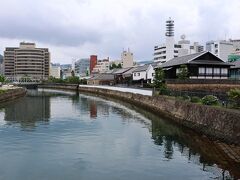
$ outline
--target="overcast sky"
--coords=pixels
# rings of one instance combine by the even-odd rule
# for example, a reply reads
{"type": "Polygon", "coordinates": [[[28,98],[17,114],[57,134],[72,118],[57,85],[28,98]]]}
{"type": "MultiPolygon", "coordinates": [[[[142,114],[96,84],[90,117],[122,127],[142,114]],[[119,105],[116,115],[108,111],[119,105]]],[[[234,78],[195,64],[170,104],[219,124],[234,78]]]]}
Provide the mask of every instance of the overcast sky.
{"type": "Polygon", "coordinates": [[[52,62],[71,63],[73,58],[80,58],[89,57],[90,54],[97,54],[100,58],[109,57],[112,59],[120,59],[121,50],[129,48],[133,51],[135,60],[149,60],[153,59],[153,46],[164,42],[165,22],[170,16],[175,22],[175,40],[179,40],[180,34],[185,34],[187,38],[192,41],[198,41],[204,44],[208,40],[215,40],[229,38],[236,39],[240,39],[240,0],[1,0],[0,13],[0,55],[6,46],[18,46],[20,41],[24,41],[35,42],[38,47],[46,47],[50,49],[52,58],[52,62]]]}

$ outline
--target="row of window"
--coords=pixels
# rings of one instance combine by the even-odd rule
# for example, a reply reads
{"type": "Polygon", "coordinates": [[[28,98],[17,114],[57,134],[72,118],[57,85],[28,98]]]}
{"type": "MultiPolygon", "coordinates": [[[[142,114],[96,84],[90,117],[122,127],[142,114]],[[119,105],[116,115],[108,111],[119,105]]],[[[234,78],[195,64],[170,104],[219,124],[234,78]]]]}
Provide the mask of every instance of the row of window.
{"type": "Polygon", "coordinates": [[[200,74],[218,74],[227,75],[228,73],[228,69],[226,68],[211,68],[199,67],[198,72],[200,74]]]}

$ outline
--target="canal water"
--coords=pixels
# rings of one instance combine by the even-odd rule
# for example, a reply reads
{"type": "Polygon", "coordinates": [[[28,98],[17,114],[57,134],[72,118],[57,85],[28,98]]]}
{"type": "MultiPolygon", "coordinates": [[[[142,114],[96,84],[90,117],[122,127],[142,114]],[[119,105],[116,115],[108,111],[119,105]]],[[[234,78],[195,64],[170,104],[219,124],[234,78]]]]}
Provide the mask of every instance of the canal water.
{"type": "Polygon", "coordinates": [[[27,96],[14,101],[0,105],[0,179],[7,180],[44,180],[48,179],[65,180],[95,179],[110,180],[121,179],[132,180],[149,180],[153,179],[172,180],[179,179],[188,180],[221,179],[239,179],[240,165],[223,150],[229,147],[219,142],[212,142],[205,137],[201,137],[193,132],[189,130],[178,127],[168,121],[129,104],[115,101],[105,98],[83,94],[77,94],[73,92],[68,92],[42,89],[29,91],[27,96]]]}

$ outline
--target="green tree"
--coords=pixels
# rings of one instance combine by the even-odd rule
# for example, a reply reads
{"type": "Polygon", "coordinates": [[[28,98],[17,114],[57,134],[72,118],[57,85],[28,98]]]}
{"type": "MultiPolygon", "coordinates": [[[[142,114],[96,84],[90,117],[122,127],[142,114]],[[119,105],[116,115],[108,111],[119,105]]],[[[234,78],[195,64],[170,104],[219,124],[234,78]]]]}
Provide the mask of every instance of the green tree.
{"type": "Polygon", "coordinates": [[[178,79],[179,79],[183,80],[188,79],[189,72],[187,66],[188,65],[181,65],[179,69],[179,72],[177,74],[178,79]]]}
{"type": "Polygon", "coordinates": [[[234,108],[235,107],[240,107],[240,89],[234,88],[236,89],[232,89],[227,93],[230,100],[233,101],[234,108]]]}
{"type": "Polygon", "coordinates": [[[5,77],[2,75],[0,75],[0,82],[2,83],[6,81],[5,77]]]}
{"type": "Polygon", "coordinates": [[[72,77],[69,77],[65,80],[67,83],[76,84],[80,83],[79,77],[75,76],[70,76],[72,77]]]}
{"type": "Polygon", "coordinates": [[[160,90],[159,91],[160,94],[169,95],[170,92],[169,91],[165,82],[165,73],[163,69],[161,68],[159,68],[155,70],[155,74],[153,82],[154,83],[154,87],[160,90]]]}
{"type": "Polygon", "coordinates": [[[117,68],[117,65],[114,63],[113,62],[110,66],[110,70],[117,68]]]}
{"type": "Polygon", "coordinates": [[[120,62],[117,66],[117,68],[122,68],[122,64],[120,62]]]}
{"type": "Polygon", "coordinates": [[[165,84],[165,73],[163,69],[161,68],[159,68],[155,70],[154,81],[153,79],[154,87],[159,88],[165,84]]]}

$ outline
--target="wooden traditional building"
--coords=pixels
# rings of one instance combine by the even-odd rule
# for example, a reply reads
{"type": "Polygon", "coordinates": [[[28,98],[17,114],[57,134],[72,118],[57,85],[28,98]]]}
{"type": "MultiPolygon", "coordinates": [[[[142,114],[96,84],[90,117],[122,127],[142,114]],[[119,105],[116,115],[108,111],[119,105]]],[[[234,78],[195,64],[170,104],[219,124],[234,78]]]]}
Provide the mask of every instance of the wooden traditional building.
{"type": "Polygon", "coordinates": [[[181,65],[186,65],[186,66],[188,70],[188,75],[190,79],[228,79],[230,66],[232,66],[232,64],[224,62],[224,61],[216,56],[209,52],[204,51],[204,52],[197,53],[178,57],[172,59],[168,61],[157,67],[158,68],[163,68],[163,71],[164,69],[166,75],[166,79],[176,79],[181,65]]]}
{"type": "Polygon", "coordinates": [[[230,69],[230,79],[240,80],[240,60],[236,61],[232,63],[233,65],[230,69]]]}

